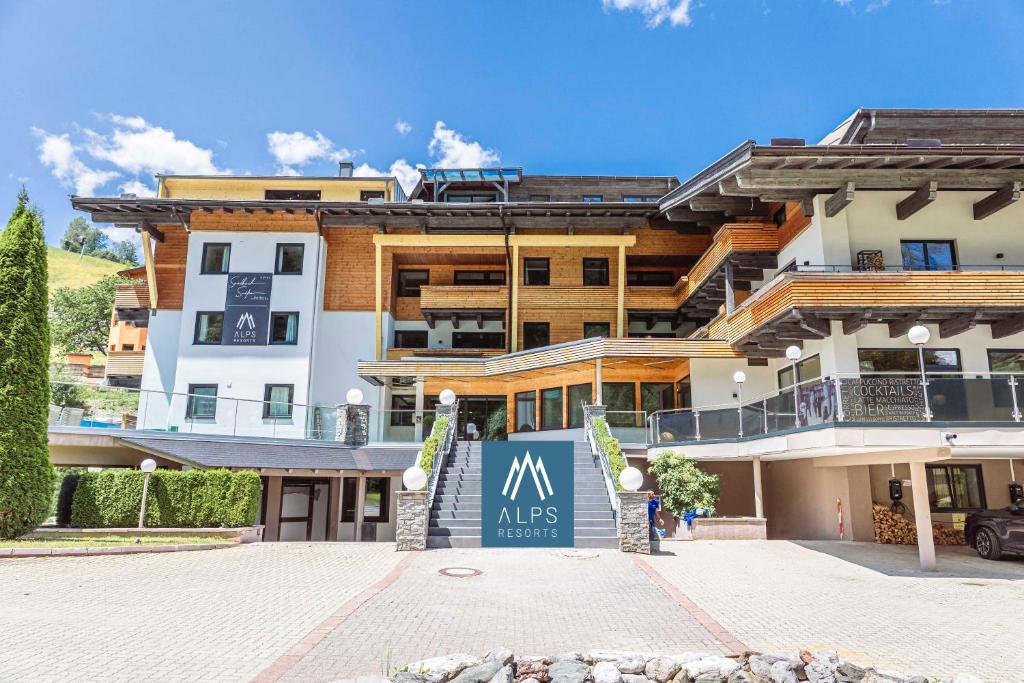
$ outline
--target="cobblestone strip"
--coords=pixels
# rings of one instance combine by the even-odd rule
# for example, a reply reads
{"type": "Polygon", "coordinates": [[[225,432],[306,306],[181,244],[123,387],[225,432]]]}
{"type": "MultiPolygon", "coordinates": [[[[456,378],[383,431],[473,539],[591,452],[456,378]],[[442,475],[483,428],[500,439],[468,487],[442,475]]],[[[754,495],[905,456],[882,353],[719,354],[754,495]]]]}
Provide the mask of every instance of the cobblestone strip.
{"type": "Polygon", "coordinates": [[[634,563],[657,585],[664,591],[681,607],[718,639],[727,650],[727,654],[739,656],[748,648],[723,626],[662,576],[658,571],[639,556],[633,556],[634,563]]]}
{"type": "Polygon", "coordinates": [[[339,609],[314,628],[300,641],[253,679],[254,683],[273,683],[289,672],[304,657],[325,638],[366,602],[396,581],[410,564],[414,561],[421,551],[411,551],[382,579],[342,605],[339,609]]]}

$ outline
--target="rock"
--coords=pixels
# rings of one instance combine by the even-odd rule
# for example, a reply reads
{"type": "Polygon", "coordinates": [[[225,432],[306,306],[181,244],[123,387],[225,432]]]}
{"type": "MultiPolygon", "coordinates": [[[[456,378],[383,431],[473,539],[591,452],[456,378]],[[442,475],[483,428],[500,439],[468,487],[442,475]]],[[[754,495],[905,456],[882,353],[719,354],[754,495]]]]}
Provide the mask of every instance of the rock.
{"type": "Polygon", "coordinates": [[[466,654],[454,654],[441,657],[430,658],[411,663],[407,668],[408,672],[425,676],[426,680],[432,683],[444,683],[451,680],[465,669],[481,663],[482,659],[466,654]]]}
{"type": "Polygon", "coordinates": [[[355,678],[337,679],[331,683],[391,683],[391,679],[385,677],[372,675],[360,676],[355,678]]]}
{"type": "MultiPolygon", "coordinates": [[[[912,676],[907,679],[907,683],[929,683],[928,678],[923,676],[912,676]]],[[[963,683],[982,683],[980,679],[972,676],[968,676],[966,681],[961,682],[963,683]]]]}
{"type": "Polygon", "coordinates": [[[774,683],[798,683],[799,679],[791,662],[785,659],[780,659],[771,664],[769,679],[774,683]]]}
{"type": "Polygon", "coordinates": [[[489,683],[494,676],[502,669],[503,665],[500,661],[486,661],[482,663],[468,667],[451,680],[451,683],[489,683]]]}
{"type": "Polygon", "coordinates": [[[496,661],[501,662],[502,666],[508,665],[512,663],[514,659],[514,653],[509,648],[494,648],[487,653],[483,658],[485,662],[496,661]]]}
{"type": "Polygon", "coordinates": [[[864,668],[858,666],[850,662],[840,662],[837,667],[837,680],[841,683],[860,683],[864,678],[867,672],[864,668]]]}
{"type": "Polygon", "coordinates": [[[800,653],[800,659],[804,666],[803,673],[809,683],[838,683],[837,669],[839,662],[837,653],[825,652],[811,653],[803,649],[800,653]]]}
{"type": "Polygon", "coordinates": [[[681,663],[675,658],[671,657],[656,657],[647,662],[645,669],[645,674],[648,678],[661,683],[669,681],[679,672],[682,667],[681,663]]]}
{"type": "Polygon", "coordinates": [[[727,683],[756,683],[752,675],[743,669],[738,669],[731,674],[730,674],[727,680],[727,683]]]}
{"type": "Polygon", "coordinates": [[[716,672],[702,674],[694,679],[694,683],[726,683],[727,678],[716,672]]]}
{"type": "Polygon", "coordinates": [[[942,680],[945,683],[948,679],[948,683],[982,683],[981,679],[969,674],[961,674],[955,674],[952,678],[942,680]]]}
{"type": "Polygon", "coordinates": [[[875,670],[868,667],[862,680],[862,683],[908,683],[908,678],[897,672],[875,670]]]}
{"type": "Polygon", "coordinates": [[[509,662],[501,667],[490,680],[488,683],[513,683],[514,675],[513,668],[509,662]]]}
{"type": "Polygon", "coordinates": [[[405,672],[401,672],[395,675],[391,680],[394,683],[431,683],[432,680],[425,675],[407,671],[405,672]]]}
{"type": "Polygon", "coordinates": [[[625,654],[615,660],[615,664],[619,672],[623,674],[640,674],[644,673],[648,658],[642,655],[636,654],[625,654]]]}
{"type": "Polygon", "coordinates": [[[623,683],[653,683],[646,676],[626,673],[625,672],[622,676],[623,683]]]}
{"type": "Polygon", "coordinates": [[[541,658],[536,659],[521,659],[517,660],[516,671],[516,679],[517,683],[528,680],[535,680],[541,683],[547,683],[549,679],[548,666],[541,658]]]}
{"type": "Polygon", "coordinates": [[[622,683],[622,677],[620,670],[615,663],[608,661],[600,661],[595,664],[592,670],[592,676],[595,683],[622,683]]]}
{"type": "Polygon", "coordinates": [[[548,675],[551,683],[586,683],[592,680],[589,666],[580,661],[565,659],[553,662],[548,668],[548,675]]]}
{"type": "Polygon", "coordinates": [[[771,679],[771,666],[778,661],[785,661],[784,657],[772,654],[757,654],[749,656],[748,663],[751,672],[756,676],[763,679],[771,679]]]}
{"type": "Polygon", "coordinates": [[[736,660],[724,657],[711,655],[713,656],[706,656],[696,660],[692,660],[683,664],[683,669],[690,679],[696,679],[705,674],[715,674],[720,677],[726,678],[734,671],[741,667],[736,660]]]}
{"type": "Polygon", "coordinates": [[[569,661],[584,662],[584,654],[577,652],[567,652],[556,655],[551,658],[552,663],[560,661],[569,661]]]}

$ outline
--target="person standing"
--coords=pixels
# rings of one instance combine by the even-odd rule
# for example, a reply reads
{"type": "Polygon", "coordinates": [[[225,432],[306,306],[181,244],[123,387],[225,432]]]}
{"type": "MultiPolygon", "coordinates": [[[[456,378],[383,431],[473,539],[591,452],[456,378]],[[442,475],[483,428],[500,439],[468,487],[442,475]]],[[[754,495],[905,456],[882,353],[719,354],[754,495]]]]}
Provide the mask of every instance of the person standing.
{"type": "Polygon", "coordinates": [[[653,491],[649,490],[648,493],[648,508],[649,530],[650,537],[652,540],[656,540],[660,538],[656,525],[656,516],[661,507],[659,498],[655,495],[653,491]]]}

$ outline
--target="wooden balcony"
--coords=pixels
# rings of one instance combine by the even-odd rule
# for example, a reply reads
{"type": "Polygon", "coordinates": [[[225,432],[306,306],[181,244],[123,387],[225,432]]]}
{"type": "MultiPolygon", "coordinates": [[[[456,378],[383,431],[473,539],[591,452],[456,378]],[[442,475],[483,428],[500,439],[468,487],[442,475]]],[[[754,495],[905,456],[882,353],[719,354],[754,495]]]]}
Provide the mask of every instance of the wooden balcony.
{"type": "Polygon", "coordinates": [[[107,356],[106,375],[108,378],[113,377],[142,376],[145,353],[144,351],[110,351],[107,356]]]}
{"type": "Polygon", "coordinates": [[[421,287],[420,304],[421,309],[428,310],[469,310],[504,309],[508,308],[508,286],[433,285],[421,287]]]}
{"type": "Polygon", "coordinates": [[[436,348],[432,349],[422,348],[389,348],[386,353],[387,360],[399,360],[406,358],[486,358],[504,354],[504,349],[442,349],[436,348]]]}
{"type": "Polygon", "coordinates": [[[118,321],[130,322],[140,327],[144,327],[148,325],[150,306],[149,288],[145,284],[119,284],[116,288],[113,307],[115,316],[118,321]]]}
{"type": "Polygon", "coordinates": [[[1024,272],[1018,271],[953,271],[849,272],[835,273],[791,272],[780,275],[745,301],[729,316],[714,321],[708,330],[727,338],[748,355],[781,356],[786,346],[808,339],[819,339],[831,335],[831,321],[841,321],[843,334],[852,334],[869,324],[887,323],[891,338],[901,337],[916,323],[938,324],[940,339],[949,338],[979,325],[991,325],[993,339],[1024,331],[1024,272]]]}
{"type": "Polygon", "coordinates": [[[521,286],[518,290],[518,305],[520,309],[569,309],[592,308],[613,309],[617,307],[617,289],[613,286],[521,286]]]}
{"type": "Polygon", "coordinates": [[[632,310],[658,310],[673,311],[679,306],[679,288],[672,286],[629,286],[625,288],[625,308],[632,310]]]}

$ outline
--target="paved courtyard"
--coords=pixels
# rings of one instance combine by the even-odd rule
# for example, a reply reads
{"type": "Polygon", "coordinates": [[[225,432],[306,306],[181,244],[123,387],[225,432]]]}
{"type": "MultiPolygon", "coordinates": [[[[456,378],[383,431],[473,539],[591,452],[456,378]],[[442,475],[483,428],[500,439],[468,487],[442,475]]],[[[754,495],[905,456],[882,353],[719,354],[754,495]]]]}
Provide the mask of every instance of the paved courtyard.
{"type": "Polygon", "coordinates": [[[0,560],[0,680],[252,680],[330,680],[344,676],[375,673],[425,656],[458,651],[480,653],[501,644],[522,652],[547,652],[600,647],[672,652],[691,650],[730,652],[744,645],[757,649],[835,648],[850,658],[890,668],[937,675],[969,670],[990,681],[1024,681],[1018,605],[1024,604],[1024,561],[983,562],[958,549],[940,550],[940,574],[924,577],[915,569],[914,549],[859,544],[766,542],[666,543],[664,554],[643,558],[607,551],[532,551],[446,550],[401,555],[389,544],[260,544],[218,551],[84,558],[0,560]],[[481,574],[458,579],[437,573],[447,567],[471,567],[481,574]]]}

